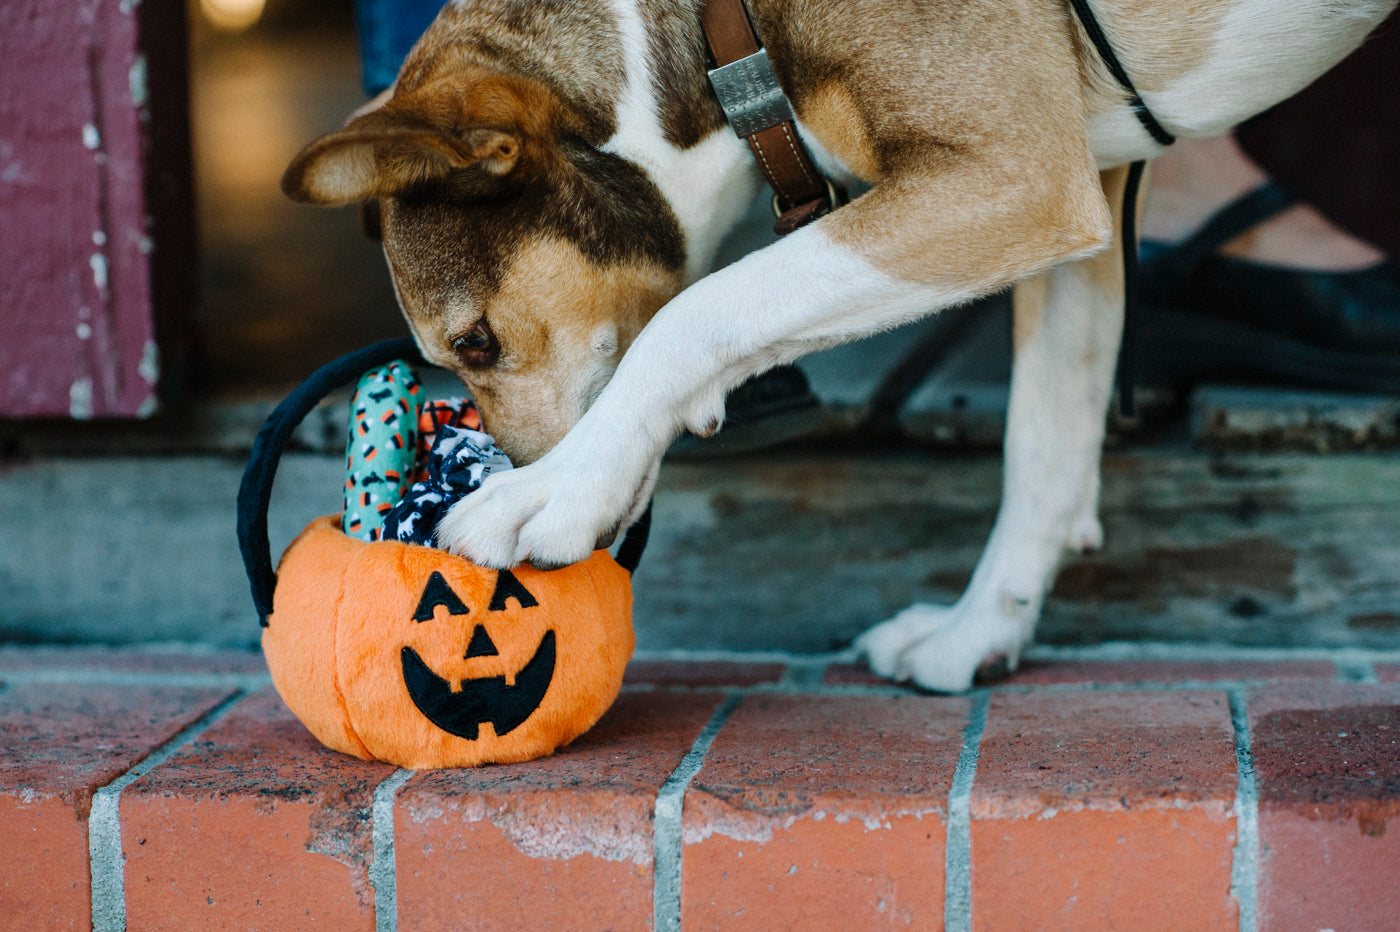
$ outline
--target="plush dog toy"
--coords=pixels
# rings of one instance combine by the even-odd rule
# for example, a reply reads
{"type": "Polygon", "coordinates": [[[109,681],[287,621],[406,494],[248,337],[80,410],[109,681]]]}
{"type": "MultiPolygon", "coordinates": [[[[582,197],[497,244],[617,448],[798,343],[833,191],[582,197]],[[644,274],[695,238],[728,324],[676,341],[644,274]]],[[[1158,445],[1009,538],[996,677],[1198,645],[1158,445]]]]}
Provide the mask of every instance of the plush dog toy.
{"type": "Polygon", "coordinates": [[[418,769],[528,760],[551,753],[589,729],[614,701],[634,645],[630,575],[645,545],[649,515],[630,529],[616,559],[601,549],[579,564],[546,572],[525,565],[501,572],[481,568],[447,552],[398,539],[432,541],[425,517],[432,508],[445,512],[453,495],[467,494],[492,470],[510,465],[472,425],[472,410],[454,425],[437,408],[425,423],[435,435],[434,459],[410,466],[401,451],[419,448],[412,426],[423,416],[410,400],[420,392],[409,368],[393,360],[420,358],[411,341],[395,340],[372,346],[323,367],[279,405],[258,434],[239,494],[239,539],[256,606],[264,624],[262,646],[276,687],[292,712],[327,746],[353,755],[418,769]],[[278,460],[295,426],[325,394],[380,365],[352,404],[345,515],[316,518],[287,548],[274,575],[267,535],[267,510],[278,460]],[[370,423],[392,426],[384,443],[372,442],[370,423]]]}

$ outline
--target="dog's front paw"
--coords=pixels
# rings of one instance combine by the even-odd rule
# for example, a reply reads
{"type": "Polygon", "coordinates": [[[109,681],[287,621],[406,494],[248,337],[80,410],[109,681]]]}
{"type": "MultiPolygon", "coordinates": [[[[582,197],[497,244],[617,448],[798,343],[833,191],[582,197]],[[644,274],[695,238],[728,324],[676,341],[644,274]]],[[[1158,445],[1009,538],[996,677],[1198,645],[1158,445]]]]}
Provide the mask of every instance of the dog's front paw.
{"type": "Polygon", "coordinates": [[[921,603],[910,606],[891,619],[874,626],[858,637],[854,643],[855,650],[865,658],[874,672],[889,679],[899,679],[897,672],[900,668],[900,658],[906,649],[924,639],[947,620],[947,610],[938,606],[921,603]]]}
{"type": "Polygon", "coordinates": [[[911,682],[925,689],[949,693],[963,692],[971,688],[979,674],[990,678],[1016,670],[1024,642],[1023,625],[1002,617],[987,618],[973,611],[963,602],[951,607],[922,604],[913,605],[889,620],[874,627],[857,639],[854,646],[867,660],[873,672],[893,680],[911,682]]]}
{"type": "Polygon", "coordinates": [[[454,505],[438,526],[436,539],[440,547],[482,566],[500,569],[527,562],[547,570],[587,559],[597,546],[607,546],[646,479],[618,469],[604,476],[595,471],[559,467],[551,454],[528,466],[489,476],[478,490],[454,505]]]}
{"type": "Polygon", "coordinates": [[[545,501],[540,483],[531,481],[533,465],[489,476],[479,489],[453,505],[437,526],[435,537],[439,547],[482,566],[497,569],[509,568],[520,563],[520,532],[545,501]]]}

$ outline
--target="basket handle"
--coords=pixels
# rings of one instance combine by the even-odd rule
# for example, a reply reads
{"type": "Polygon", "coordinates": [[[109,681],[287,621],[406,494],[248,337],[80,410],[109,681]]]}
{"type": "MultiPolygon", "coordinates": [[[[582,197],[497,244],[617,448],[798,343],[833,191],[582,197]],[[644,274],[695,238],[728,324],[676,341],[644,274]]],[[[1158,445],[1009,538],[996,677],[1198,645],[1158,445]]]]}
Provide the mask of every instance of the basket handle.
{"type": "MultiPolygon", "coordinates": [[[[291,435],[307,414],[331,391],[353,383],[368,369],[405,358],[417,365],[428,365],[412,339],[398,338],[376,343],[333,360],[317,370],[283,400],[268,417],[255,438],[237,497],[237,536],[254,603],[262,625],[266,627],[272,611],[276,576],[272,563],[267,525],[272,486],[281,457],[291,435]]],[[[629,574],[634,571],[645,548],[650,529],[651,507],[650,502],[645,512],[628,530],[617,554],[616,560],[629,574]]]]}

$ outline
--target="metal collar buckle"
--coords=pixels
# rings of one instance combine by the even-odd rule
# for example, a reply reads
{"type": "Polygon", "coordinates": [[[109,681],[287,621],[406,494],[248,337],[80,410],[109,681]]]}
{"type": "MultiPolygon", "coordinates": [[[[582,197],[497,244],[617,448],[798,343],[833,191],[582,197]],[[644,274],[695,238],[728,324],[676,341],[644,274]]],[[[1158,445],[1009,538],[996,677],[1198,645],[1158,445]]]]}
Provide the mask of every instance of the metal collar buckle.
{"type": "MultiPolygon", "coordinates": [[[[835,210],[845,203],[845,198],[829,177],[821,176],[826,186],[827,211],[835,210]]],[[[771,200],[771,205],[775,218],[781,218],[785,211],[781,206],[778,194],[774,193],[771,200]]]]}

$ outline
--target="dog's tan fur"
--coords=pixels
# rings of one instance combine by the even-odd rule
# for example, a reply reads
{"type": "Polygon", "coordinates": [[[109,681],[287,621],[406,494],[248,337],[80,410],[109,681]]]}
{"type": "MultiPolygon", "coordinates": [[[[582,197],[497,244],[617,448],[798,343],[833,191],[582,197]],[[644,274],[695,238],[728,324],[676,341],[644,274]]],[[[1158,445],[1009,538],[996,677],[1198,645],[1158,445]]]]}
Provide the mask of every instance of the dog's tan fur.
{"type": "MultiPolygon", "coordinates": [[[[861,29],[852,31],[852,11],[839,4],[771,0],[755,4],[756,17],[778,71],[791,77],[791,96],[805,126],[863,180],[882,184],[828,222],[832,238],[896,277],[986,291],[1104,245],[1112,234],[1084,135],[1074,131],[1081,113],[1079,62],[1053,0],[1023,0],[998,6],[862,4],[861,29]],[[1026,66],[1009,71],[999,64],[1009,56],[1026,66]]],[[[450,4],[406,62],[394,95],[385,106],[310,146],[290,167],[285,186],[293,197],[318,203],[346,203],[370,197],[396,198],[441,180],[467,193],[499,183],[530,184],[533,176],[565,170],[557,141],[574,134],[594,144],[614,127],[620,63],[604,52],[615,28],[604,14],[557,4],[570,15],[500,26],[503,6],[450,4]],[[587,35],[587,54],[569,54],[587,35]]],[[[431,325],[444,296],[484,271],[465,269],[437,228],[395,223],[388,206],[389,251],[405,308],[417,334],[440,338],[424,352],[442,361],[455,333],[431,325]]],[[[523,403],[487,410],[487,423],[511,454],[527,463],[557,438],[557,427],[580,413],[550,386],[542,368],[521,367],[540,382],[527,401],[557,406],[545,414],[523,403]]],[[[569,311],[540,296],[516,295],[520,312],[537,320],[543,333],[574,333],[560,315],[569,311]]],[[[572,370],[574,383],[594,364],[585,340],[540,355],[533,346],[518,352],[572,370]]],[[[671,109],[671,136],[699,141],[674,127],[713,122],[713,103],[688,97],[671,109]]],[[[645,259],[604,265],[610,274],[632,282],[655,274],[645,259]]],[[[600,293],[593,306],[615,306],[619,325],[632,306],[600,293]]],[[[472,389],[491,392],[488,381],[457,365],[472,389]]],[[[517,254],[514,249],[488,277],[499,284],[517,254]]],[[[680,289],[651,291],[654,312],[680,289]]],[[[498,332],[508,358],[517,355],[506,332],[498,332]]],[[[608,275],[596,275],[592,285],[606,292],[608,275]]],[[[673,68],[669,80],[676,87],[689,86],[673,68]]],[[[700,76],[698,60],[687,73],[700,76]]],[[[519,391],[528,381],[511,378],[519,391]]]]}
{"type": "MultiPolygon", "coordinates": [[[[287,171],[283,188],[298,201],[335,205],[380,198],[385,248],[403,309],[426,357],[456,373],[471,390],[501,447],[519,464],[531,462],[555,444],[586,409],[648,318],[682,288],[680,233],[666,206],[640,172],[623,173],[615,188],[596,186],[559,142],[567,138],[594,139],[612,129],[615,114],[608,92],[615,96],[617,73],[606,76],[570,56],[568,46],[536,40],[509,44],[504,58],[523,70],[549,73],[549,83],[524,73],[483,65],[483,51],[455,37],[477,20],[451,6],[406,64],[392,98],[303,150],[287,171]],[[522,190],[535,193],[540,206],[527,219],[546,228],[522,236],[520,224],[501,224],[492,203],[515,198],[522,190]],[[453,344],[484,320],[499,348],[486,357],[458,350],[453,344]],[[596,222],[607,201],[632,202],[648,215],[636,226],[596,222]],[[641,241],[648,225],[658,242],[637,249],[631,238],[641,241]],[[598,241],[579,243],[569,229],[586,229],[598,241]],[[569,93],[568,87],[596,79],[589,93],[569,93]],[[561,178],[574,186],[560,194],[561,178]]],[[[594,16],[584,16],[579,25],[602,28],[594,16]]]]}
{"type": "MultiPolygon", "coordinates": [[[[1021,0],[992,7],[969,4],[887,5],[851,40],[847,11],[828,4],[790,2],[760,6],[760,23],[776,64],[801,62],[798,72],[836,73],[835,82],[869,130],[879,174],[863,180],[879,183],[871,193],[831,218],[831,236],[889,273],[914,281],[955,283],[985,291],[1106,243],[1112,231],[1084,134],[1073,132],[1081,117],[1078,64],[1064,33],[1044,30],[1052,4],[1039,0],[1021,0]],[[1009,72],[999,64],[1009,59],[1026,65],[1009,72]]],[[[798,81],[793,86],[794,108],[825,148],[839,154],[852,121],[851,114],[809,108],[809,102],[831,100],[830,86],[798,81]]]]}
{"type": "Polygon", "coordinates": [[[862,111],[845,82],[832,79],[812,90],[803,101],[802,118],[807,125],[824,127],[826,148],[859,178],[869,184],[876,184],[884,178],[885,171],[870,135],[866,114],[862,111]]]}
{"type": "MultiPolygon", "coordinates": [[[[1158,92],[1199,65],[1208,53],[1220,21],[1229,5],[1213,0],[1141,0],[1143,2],[1095,4],[1096,15],[1107,34],[1115,37],[1116,51],[1129,62],[1135,87],[1141,92],[1158,92]]],[[[1077,18],[1072,26],[1093,94],[1087,98],[1089,111],[1111,105],[1121,97],[1121,90],[1094,49],[1077,18]]]]}
{"type": "Polygon", "coordinates": [[[437,316],[413,318],[413,329],[429,360],[454,372],[470,389],[486,423],[493,425],[497,442],[518,463],[532,462],[556,444],[600,392],[629,346],[657,308],[681,289],[679,270],[641,262],[603,270],[588,261],[572,242],[543,236],[520,247],[498,289],[484,306],[446,307],[437,316]],[[454,336],[468,333],[484,315],[489,321],[502,347],[510,347],[509,355],[494,365],[471,366],[450,350],[454,336]],[[559,360],[560,353],[570,353],[571,359],[559,360]],[[588,361],[580,366],[579,353],[588,361]]]}
{"type": "MultiPolygon", "coordinates": [[[[526,77],[549,87],[577,123],[577,130],[587,142],[598,146],[616,130],[615,103],[622,91],[624,70],[615,20],[605,4],[544,2],[525,4],[504,0],[478,0],[472,3],[448,3],[405,61],[396,84],[396,96],[417,95],[416,109],[434,105],[420,92],[444,80],[466,91],[475,83],[478,68],[526,77]]],[[[519,120],[531,119],[524,110],[506,116],[519,120]]]]}

